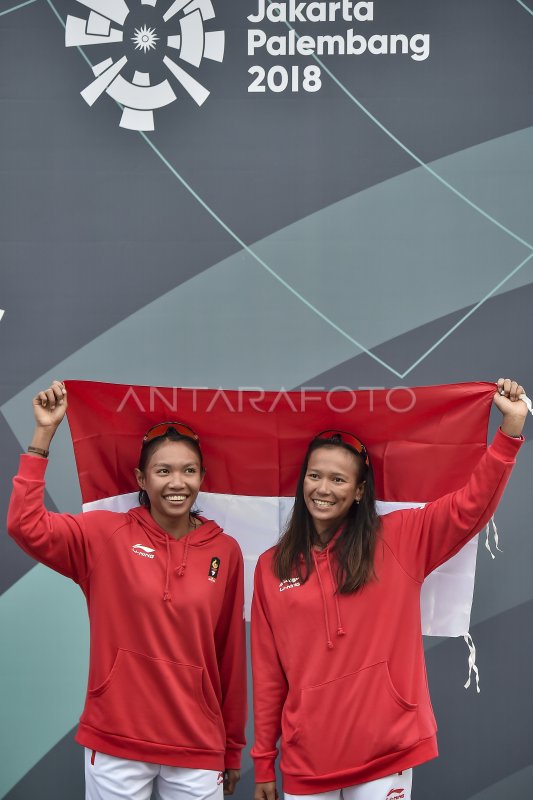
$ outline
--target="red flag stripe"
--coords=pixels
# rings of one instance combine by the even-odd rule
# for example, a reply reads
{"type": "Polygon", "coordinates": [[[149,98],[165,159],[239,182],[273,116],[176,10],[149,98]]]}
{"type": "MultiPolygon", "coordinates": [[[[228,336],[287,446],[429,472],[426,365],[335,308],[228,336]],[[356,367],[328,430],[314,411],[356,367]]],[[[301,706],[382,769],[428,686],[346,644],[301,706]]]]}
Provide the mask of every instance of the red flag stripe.
{"type": "Polygon", "coordinates": [[[462,485],[485,450],[488,418],[495,385],[487,383],[456,384],[445,386],[333,392],[306,390],[291,392],[264,392],[260,390],[223,390],[136,386],[67,380],[69,418],[84,503],[136,490],[132,471],[137,464],[142,436],[148,428],[159,422],[172,419],[189,423],[199,433],[207,471],[203,489],[209,492],[255,496],[293,497],[299,468],[309,440],[320,430],[335,428],[354,432],[367,445],[375,472],[378,497],[390,501],[431,500],[462,485]]]}

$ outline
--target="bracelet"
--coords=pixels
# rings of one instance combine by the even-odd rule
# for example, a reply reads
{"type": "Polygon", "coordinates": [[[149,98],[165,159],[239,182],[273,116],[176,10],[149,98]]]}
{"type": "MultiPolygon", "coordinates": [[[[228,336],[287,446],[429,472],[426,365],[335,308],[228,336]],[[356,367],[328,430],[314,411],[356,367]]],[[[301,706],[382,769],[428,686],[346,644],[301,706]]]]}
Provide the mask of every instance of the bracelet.
{"type": "Polygon", "coordinates": [[[500,430],[504,435],[510,437],[508,438],[522,439],[523,437],[523,435],[522,434],[514,435],[506,433],[502,430],[501,426],[500,425],[500,430]]]}
{"type": "Polygon", "coordinates": [[[27,449],[28,453],[32,453],[40,456],[44,458],[48,458],[49,454],[49,450],[29,445],[27,449]]]}

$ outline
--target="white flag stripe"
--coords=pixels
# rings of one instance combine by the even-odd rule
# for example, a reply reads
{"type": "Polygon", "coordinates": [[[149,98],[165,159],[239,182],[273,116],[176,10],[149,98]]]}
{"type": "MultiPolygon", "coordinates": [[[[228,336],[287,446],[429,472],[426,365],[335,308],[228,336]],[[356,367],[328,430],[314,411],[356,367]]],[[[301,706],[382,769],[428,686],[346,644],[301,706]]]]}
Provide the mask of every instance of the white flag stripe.
{"type": "MultiPolygon", "coordinates": [[[[250,611],[253,588],[253,575],[258,556],[276,542],[292,508],[293,498],[263,497],[210,493],[199,493],[197,505],[205,516],[216,521],[223,529],[238,541],[243,553],[245,568],[245,619],[250,620],[250,611]]],[[[421,598],[422,633],[426,635],[443,636],[464,636],[469,630],[474,585],[478,537],[476,536],[457,554],[428,576],[422,587],[421,598]]],[[[138,504],[138,492],[133,492],[83,504],[83,511],[104,510],[124,512],[138,504]]],[[[401,509],[424,506],[423,502],[401,503],[377,501],[378,512],[382,515],[401,509]]]]}

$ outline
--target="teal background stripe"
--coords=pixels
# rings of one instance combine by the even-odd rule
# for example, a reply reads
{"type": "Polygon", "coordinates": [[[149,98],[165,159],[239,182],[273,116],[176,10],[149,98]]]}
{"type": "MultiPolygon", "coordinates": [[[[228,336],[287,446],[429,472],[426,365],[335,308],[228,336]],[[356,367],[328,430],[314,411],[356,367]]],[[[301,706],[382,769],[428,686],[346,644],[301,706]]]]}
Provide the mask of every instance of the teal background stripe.
{"type": "Polygon", "coordinates": [[[21,3],[5,10],[0,10],[0,17],[6,15],[23,8],[38,1],[36,0],[26,0],[26,2],[21,3]]]}
{"type": "Polygon", "coordinates": [[[4,796],[24,775],[77,721],[83,706],[88,660],[88,623],[84,600],[79,588],[67,579],[38,564],[0,597],[0,629],[2,633],[2,647],[0,653],[0,673],[2,677],[0,737],[2,753],[0,775],[0,797],[4,796]]]}

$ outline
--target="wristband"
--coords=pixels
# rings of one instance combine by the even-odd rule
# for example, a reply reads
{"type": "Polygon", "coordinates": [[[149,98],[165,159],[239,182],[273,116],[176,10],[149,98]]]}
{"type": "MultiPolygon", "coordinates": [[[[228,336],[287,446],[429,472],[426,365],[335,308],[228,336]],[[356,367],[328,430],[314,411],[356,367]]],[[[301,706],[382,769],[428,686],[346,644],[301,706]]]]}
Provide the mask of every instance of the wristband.
{"type": "Polygon", "coordinates": [[[49,452],[49,450],[29,445],[27,449],[28,453],[30,453],[38,455],[44,458],[48,458],[49,452]]]}

